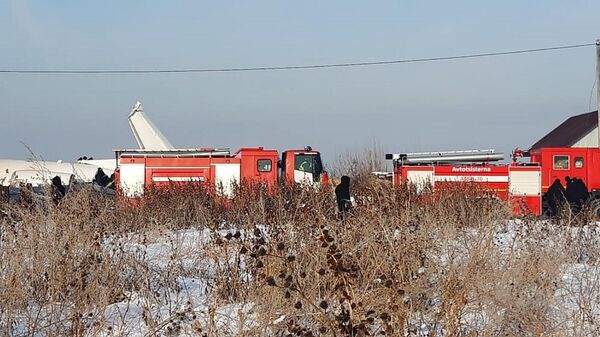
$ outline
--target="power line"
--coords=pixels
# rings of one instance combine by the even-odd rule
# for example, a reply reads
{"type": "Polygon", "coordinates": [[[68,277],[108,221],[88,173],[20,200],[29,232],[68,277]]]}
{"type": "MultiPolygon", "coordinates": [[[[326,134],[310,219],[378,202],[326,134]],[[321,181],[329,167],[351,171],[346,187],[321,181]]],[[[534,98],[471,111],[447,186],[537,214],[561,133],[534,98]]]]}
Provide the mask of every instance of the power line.
{"type": "Polygon", "coordinates": [[[354,67],[384,65],[410,63],[453,60],[510,55],[540,52],[587,47],[596,45],[596,43],[588,43],[586,44],[567,45],[541,48],[494,52],[449,56],[408,59],[381,61],[344,63],[280,66],[250,67],[228,68],[183,69],[129,70],[0,70],[0,73],[29,74],[145,74],[168,73],[197,73],[220,72],[236,72],[259,71],[292,70],[331,68],[354,67]]]}

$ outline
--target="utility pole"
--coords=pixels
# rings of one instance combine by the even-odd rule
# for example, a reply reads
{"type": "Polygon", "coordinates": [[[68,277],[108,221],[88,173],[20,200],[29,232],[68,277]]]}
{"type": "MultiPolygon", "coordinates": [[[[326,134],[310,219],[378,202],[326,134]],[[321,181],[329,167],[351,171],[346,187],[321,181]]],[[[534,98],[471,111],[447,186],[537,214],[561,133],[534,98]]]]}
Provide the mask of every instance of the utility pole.
{"type": "Polygon", "coordinates": [[[600,149],[600,39],[596,39],[596,74],[597,76],[596,80],[597,96],[597,107],[598,129],[598,146],[600,149]]]}

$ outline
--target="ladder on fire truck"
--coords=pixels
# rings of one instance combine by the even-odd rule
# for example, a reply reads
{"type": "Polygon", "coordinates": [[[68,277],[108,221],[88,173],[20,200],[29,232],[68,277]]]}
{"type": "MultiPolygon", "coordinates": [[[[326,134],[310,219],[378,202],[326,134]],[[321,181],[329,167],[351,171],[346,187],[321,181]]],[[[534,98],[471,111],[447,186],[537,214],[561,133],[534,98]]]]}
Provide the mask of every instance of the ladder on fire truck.
{"type": "Polygon", "coordinates": [[[504,159],[503,153],[497,152],[493,149],[487,149],[483,150],[450,151],[432,152],[421,152],[397,154],[386,154],[386,160],[392,160],[399,165],[410,165],[446,163],[481,163],[495,161],[499,161],[504,159]]]}
{"type": "Polygon", "coordinates": [[[118,149],[114,150],[117,160],[120,158],[199,158],[222,157],[234,157],[229,148],[201,148],[199,149],[170,149],[156,150],[134,149],[118,149]]]}

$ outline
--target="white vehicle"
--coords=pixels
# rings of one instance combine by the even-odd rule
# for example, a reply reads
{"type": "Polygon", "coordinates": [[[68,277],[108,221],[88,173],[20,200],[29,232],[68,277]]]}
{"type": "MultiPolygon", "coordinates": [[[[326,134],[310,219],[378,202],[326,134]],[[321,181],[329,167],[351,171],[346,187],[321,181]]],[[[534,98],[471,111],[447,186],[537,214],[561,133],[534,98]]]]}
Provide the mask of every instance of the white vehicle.
{"type": "MultiPolygon", "coordinates": [[[[84,158],[74,162],[50,161],[45,161],[33,159],[27,160],[0,159],[0,186],[15,186],[21,184],[30,184],[34,187],[49,183],[53,177],[59,176],[63,184],[67,184],[73,179],[78,182],[85,183],[92,182],[99,167],[109,176],[113,173],[116,167],[116,159],[104,159],[96,160],[84,158]]],[[[172,145],[144,113],[141,103],[137,102],[128,116],[129,124],[140,149],[153,150],[173,149],[172,145]]]]}

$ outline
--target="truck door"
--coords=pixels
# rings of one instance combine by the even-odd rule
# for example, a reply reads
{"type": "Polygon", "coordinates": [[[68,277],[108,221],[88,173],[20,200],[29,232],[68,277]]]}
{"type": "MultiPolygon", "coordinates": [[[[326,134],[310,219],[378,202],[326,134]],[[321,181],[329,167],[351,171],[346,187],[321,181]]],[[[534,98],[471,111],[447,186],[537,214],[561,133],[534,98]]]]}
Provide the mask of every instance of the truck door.
{"type": "Polygon", "coordinates": [[[277,173],[273,166],[277,164],[273,162],[275,158],[261,158],[256,158],[256,182],[265,182],[271,185],[275,184],[277,180],[277,173]]]}
{"type": "Polygon", "coordinates": [[[281,169],[281,180],[288,184],[303,184],[314,185],[327,184],[328,179],[327,174],[324,170],[319,152],[310,150],[288,150],[283,152],[281,160],[278,165],[281,169]]]}
{"type": "Polygon", "coordinates": [[[552,153],[550,165],[551,165],[549,172],[549,177],[548,181],[545,181],[546,186],[542,186],[545,191],[556,179],[559,179],[562,185],[566,187],[566,177],[572,175],[573,161],[572,155],[568,153],[556,152],[552,153]]]}

